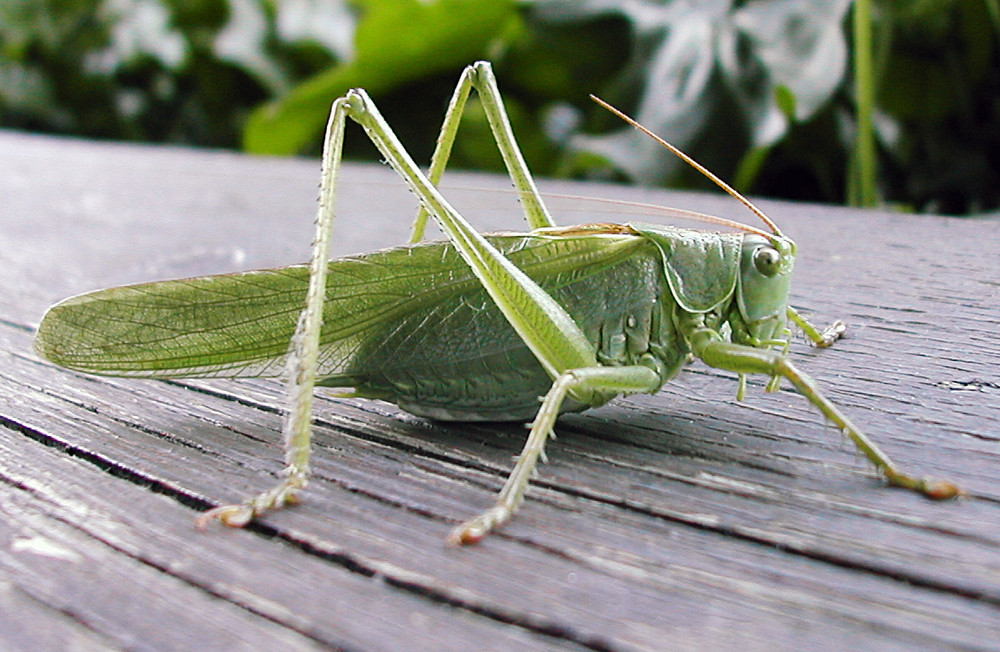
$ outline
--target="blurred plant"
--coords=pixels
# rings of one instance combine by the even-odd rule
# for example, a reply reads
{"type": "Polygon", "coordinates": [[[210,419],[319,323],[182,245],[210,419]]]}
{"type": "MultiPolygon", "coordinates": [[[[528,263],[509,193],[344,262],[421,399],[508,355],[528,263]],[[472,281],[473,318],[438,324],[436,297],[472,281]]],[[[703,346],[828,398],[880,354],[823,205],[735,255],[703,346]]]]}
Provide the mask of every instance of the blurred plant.
{"type": "Polygon", "coordinates": [[[994,209],[1000,204],[1000,52],[1000,14],[996,0],[899,0],[878,2],[874,8],[876,115],[875,126],[881,157],[880,186],[885,199],[936,212],[963,213],[994,209]]]}
{"type": "MultiPolygon", "coordinates": [[[[261,153],[315,152],[331,100],[353,86],[367,87],[418,161],[427,159],[459,68],[480,57],[493,59],[520,143],[538,174],[627,179],[647,183],[703,187],[705,181],[588,101],[592,92],[618,105],[749,193],[832,202],[888,202],[914,209],[961,213],[1000,206],[1000,11],[995,0],[642,0],[6,0],[0,4],[0,125],[101,137],[243,147],[261,153]]],[[[472,102],[453,159],[458,166],[497,169],[501,165],[481,114],[472,102]]],[[[351,135],[347,155],[375,156],[362,137],[351,135]]]]}
{"type": "Polygon", "coordinates": [[[354,87],[363,87],[376,96],[444,71],[452,71],[486,54],[488,47],[502,32],[514,15],[514,0],[438,0],[434,3],[415,0],[358,0],[361,13],[354,35],[352,56],[344,62],[314,75],[279,100],[261,107],[252,114],[246,126],[244,145],[249,151],[276,154],[294,154],[313,142],[325,124],[332,100],[354,87]]]}
{"type": "MultiPolygon", "coordinates": [[[[770,151],[787,137],[792,126],[812,120],[843,86],[849,53],[842,25],[850,0],[757,0],[739,4],[728,0],[677,0],[665,3],[549,0],[538,5],[549,20],[577,20],[609,11],[619,12],[630,22],[637,49],[625,73],[605,93],[610,99],[631,109],[638,120],[682,148],[691,148],[699,159],[698,149],[706,148],[727,167],[738,161],[735,174],[729,175],[744,190],[751,187],[770,151]]],[[[599,153],[630,178],[646,183],[663,183],[685,168],[671,155],[630,128],[618,128],[605,135],[575,138],[574,146],[582,151],[599,153]]]]}
{"type": "MultiPolygon", "coordinates": [[[[611,83],[595,92],[633,112],[642,123],[688,151],[745,192],[782,197],[871,205],[881,200],[909,209],[961,213],[991,209],[1000,205],[1000,52],[1000,13],[995,0],[748,0],[744,2],[724,0],[649,2],[621,0],[538,0],[535,13],[546,21],[579,21],[597,16],[622,15],[630,26],[633,49],[625,66],[611,83]],[[849,13],[854,22],[850,41],[845,25],[849,13]]],[[[704,183],[631,130],[616,128],[596,136],[577,136],[569,143],[583,161],[569,167],[590,174],[601,172],[592,155],[600,154],[611,169],[639,182],[699,186],[704,183]]],[[[591,128],[607,128],[609,119],[577,104],[591,128]]]]}
{"type": "Polygon", "coordinates": [[[105,138],[178,142],[231,147],[238,145],[248,113],[269,97],[285,94],[301,78],[351,55],[355,16],[347,1],[287,0],[274,4],[261,0],[4,0],[0,5],[0,125],[105,138]]]}

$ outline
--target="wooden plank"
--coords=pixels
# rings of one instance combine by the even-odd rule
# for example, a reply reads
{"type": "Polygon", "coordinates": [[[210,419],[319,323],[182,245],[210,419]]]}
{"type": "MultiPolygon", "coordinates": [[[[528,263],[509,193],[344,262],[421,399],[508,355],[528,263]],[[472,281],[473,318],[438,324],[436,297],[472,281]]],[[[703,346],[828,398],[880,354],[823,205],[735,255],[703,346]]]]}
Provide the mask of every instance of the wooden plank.
{"type": "MultiPolygon", "coordinates": [[[[300,648],[414,649],[440,647],[643,649],[682,647],[945,649],[1000,649],[1000,449],[995,424],[1000,417],[996,221],[906,216],[764,201],[764,207],[800,245],[795,302],[818,319],[847,318],[852,337],[823,352],[795,343],[792,355],[899,463],[958,481],[972,496],[956,503],[935,504],[903,491],[884,489],[801,398],[788,390],[735,404],[730,376],[695,365],[656,397],[634,397],[560,421],[559,436],[522,512],[500,535],[473,549],[449,550],[440,545],[450,526],[490,503],[525,435],[520,425],[443,424],[421,420],[377,401],[318,399],[314,480],[302,506],[269,516],[249,531],[196,534],[189,524],[197,510],[265,488],[280,469],[279,426],[280,386],[272,382],[158,382],[84,377],[39,362],[30,351],[30,331],[46,305],[66,295],[111,284],[291,263],[307,257],[318,165],[312,161],[260,159],[221,153],[91,143],[0,133],[0,193],[10,210],[0,214],[0,345],[1,505],[5,506],[4,595],[36,605],[51,629],[116,647],[176,648],[198,639],[235,647],[246,641],[300,648]],[[183,634],[161,620],[139,621],[138,613],[162,613],[187,624],[183,634]],[[77,562],[36,554],[50,540],[77,562]],[[108,576],[122,595],[87,588],[108,576]]],[[[413,204],[385,168],[352,165],[346,171],[337,253],[367,250],[403,241],[413,204]]],[[[743,218],[725,197],[550,182],[549,189],[649,201],[743,218]]],[[[471,199],[476,225],[518,227],[510,197],[486,191],[471,199]]],[[[506,187],[502,178],[459,176],[457,186],[506,187]]],[[[597,213],[556,217],[564,222],[611,218],[597,213]]]]}

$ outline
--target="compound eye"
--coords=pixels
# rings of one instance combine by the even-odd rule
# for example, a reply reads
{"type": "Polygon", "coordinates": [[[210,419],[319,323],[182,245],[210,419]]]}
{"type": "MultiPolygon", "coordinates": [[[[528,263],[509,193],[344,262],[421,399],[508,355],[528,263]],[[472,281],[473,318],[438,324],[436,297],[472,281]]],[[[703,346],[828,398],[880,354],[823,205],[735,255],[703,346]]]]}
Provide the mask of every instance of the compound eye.
{"type": "Polygon", "coordinates": [[[778,273],[781,261],[781,254],[776,249],[766,246],[762,246],[755,251],[753,257],[754,265],[758,272],[767,277],[771,277],[778,273]]]}

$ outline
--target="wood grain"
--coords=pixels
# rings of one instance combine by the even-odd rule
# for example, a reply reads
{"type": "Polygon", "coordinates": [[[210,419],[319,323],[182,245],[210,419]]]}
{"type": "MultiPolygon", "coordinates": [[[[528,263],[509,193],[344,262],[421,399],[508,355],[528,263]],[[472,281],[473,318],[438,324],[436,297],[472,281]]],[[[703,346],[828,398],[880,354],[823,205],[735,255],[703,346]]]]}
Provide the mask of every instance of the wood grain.
{"type": "MultiPolygon", "coordinates": [[[[515,521],[480,546],[453,551],[441,543],[452,525],[490,504],[526,434],[521,425],[445,424],[419,419],[380,402],[318,397],[314,479],[301,506],[273,514],[245,530],[197,532],[191,524],[198,511],[264,489],[280,469],[280,386],[270,381],[134,381],[77,375],[39,360],[31,351],[32,329],[48,304],[71,294],[115,284],[288,264],[307,258],[318,173],[316,161],[253,158],[229,153],[87,142],[0,132],[0,458],[0,649],[459,649],[1000,649],[1000,262],[1000,221],[863,212],[804,204],[760,203],[800,246],[794,302],[816,322],[845,318],[851,335],[829,351],[793,344],[795,360],[903,467],[954,480],[970,493],[959,502],[937,503],[881,486],[864,462],[791,389],[765,396],[759,380],[739,405],[732,376],[695,364],[656,396],[632,397],[561,421],[546,464],[515,521]]],[[[340,255],[403,242],[416,205],[384,167],[354,165],[344,172],[335,248],[340,255]]],[[[453,175],[460,208],[482,228],[520,228],[517,210],[497,176],[453,175]]],[[[546,190],[660,203],[748,220],[732,201],[719,196],[549,182],[546,190]]],[[[562,223],[615,219],[604,204],[589,213],[554,211],[562,223]]]]}

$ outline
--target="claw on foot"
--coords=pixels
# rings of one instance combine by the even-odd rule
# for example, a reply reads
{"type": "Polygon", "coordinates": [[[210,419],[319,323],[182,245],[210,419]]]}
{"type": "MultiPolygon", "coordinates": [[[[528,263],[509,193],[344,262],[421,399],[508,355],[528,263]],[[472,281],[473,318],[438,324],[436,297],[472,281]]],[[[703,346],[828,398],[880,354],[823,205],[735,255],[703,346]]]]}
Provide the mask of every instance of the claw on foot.
{"type": "Polygon", "coordinates": [[[952,482],[926,477],[916,478],[891,470],[886,470],[885,476],[890,486],[906,488],[920,493],[926,497],[935,500],[946,500],[956,498],[966,493],[952,482]]]}
{"type": "Polygon", "coordinates": [[[847,329],[847,323],[841,320],[837,320],[824,329],[821,334],[821,339],[814,344],[819,348],[826,348],[831,346],[839,339],[843,336],[847,329]]]}
{"type": "Polygon", "coordinates": [[[513,513],[512,509],[502,506],[495,506],[485,512],[453,529],[446,539],[446,545],[454,547],[479,543],[487,534],[499,527],[509,519],[513,513]]]}
{"type": "Polygon", "coordinates": [[[216,507],[205,512],[196,519],[195,524],[199,530],[205,530],[211,521],[216,520],[226,526],[236,528],[241,528],[247,525],[253,518],[256,514],[254,508],[248,504],[236,504],[216,507]]]}
{"type": "Polygon", "coordinates": [[[306,484],[304,476],[293,476],[272,489],[257,496],[242,504],[226,505],[216,507],[205,512],[198,517],[195,522],[196,527],[201,530],[206,529],[211,521],[216,520],[229,527],[238,528],[245,527],[253,518],[262,514],[267,511],[289,505],[293,506],[299,504],[300,500],[298,493],[306,484]]]}

